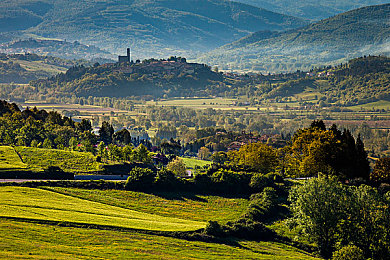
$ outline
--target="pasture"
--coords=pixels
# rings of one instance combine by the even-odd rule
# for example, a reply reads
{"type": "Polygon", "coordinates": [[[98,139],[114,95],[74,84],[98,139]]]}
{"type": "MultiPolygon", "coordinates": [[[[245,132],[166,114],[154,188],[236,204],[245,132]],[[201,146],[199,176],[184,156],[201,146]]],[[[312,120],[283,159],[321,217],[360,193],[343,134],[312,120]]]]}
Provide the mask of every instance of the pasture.
{"type": "Polygon", "coordinates": [[[94,172],[100,170],[102,164],[97,162],[94,156],[90,153],[72,151],[68,151],[53,149],[48,149],[16,146],[15,149],[21,157],[24,163],[28,165],[31,168],[37,170],[41,170],[50,166],[57,166],[65,171],[77,173],[94,172]]]}
{"type": "Polygon", "coordinates": [[[236,219],[243,214],[249,203],[249,200],[242,198],[227,198],[216,196],[211,196],[199,195],[191,193],[165,192],[161,192],[150,194],[139,192],[116,190],[92,190],[71,188],[47,187],[45,189],[74,197],[97,202],[118,207],[164,216],[204,222],[210,220],[216,220],[222,222],[230,221],[236,219]]]}
{"type": "Polygon", "coordinates": [[[192,169],[196,168],[194,167],[197,166],[202,167],[206,165],[210,165],[212,163],[211,161],[207,161],[194,158],[180,157],[183,161],[187,167],[187,168],[192,169]]]}
{"type": "Polygon", "coordinates": [[[11,170],[15,169],[19,170],[24,169],[28,169],[28,165],[24,163],[23,162],[15,151],[14,147],[8,146],[0,146],[0,171],[3,170],[11,170]]]}
{"type": "Polygon", "coordinates": [[[69,196],[46,190],[33,188],[17,187],[0,187],[0,196],[1,200],[0,207],[0,216],[5,217],[18,218],[34,220],[45,220],[59,222],[67,222],[81,224],[93,224],[97,225],[136,229],[158,231],[186,231],[195,230],[205,227],[205,222],[195,221],[157,215],[105,204],[89,200],[69,196]]]}
{"type": "Polygon", "coordinates": [[[0,258],[5,259],[269,259],[317,259],[292,247],[277,243],[239,241],[239,246],[183,240],[175,238],[131,232],[123,232],[111,230],[105,230],[65,227],[22,222],[0,219],[0,230],[2,237],[0,244],[0,258]]]}

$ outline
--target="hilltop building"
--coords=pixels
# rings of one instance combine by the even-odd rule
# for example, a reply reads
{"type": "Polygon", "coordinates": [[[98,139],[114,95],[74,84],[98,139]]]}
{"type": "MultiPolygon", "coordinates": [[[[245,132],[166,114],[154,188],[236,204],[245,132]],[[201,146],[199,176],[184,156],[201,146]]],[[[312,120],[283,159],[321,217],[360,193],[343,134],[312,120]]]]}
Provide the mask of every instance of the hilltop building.
{"type": "Polygon", "coordinates": [[[131,52],[130,48],[127,48],[127,56],[118,56],[118,63],[121,63],[130,62],[131,58],[131,52]]]}

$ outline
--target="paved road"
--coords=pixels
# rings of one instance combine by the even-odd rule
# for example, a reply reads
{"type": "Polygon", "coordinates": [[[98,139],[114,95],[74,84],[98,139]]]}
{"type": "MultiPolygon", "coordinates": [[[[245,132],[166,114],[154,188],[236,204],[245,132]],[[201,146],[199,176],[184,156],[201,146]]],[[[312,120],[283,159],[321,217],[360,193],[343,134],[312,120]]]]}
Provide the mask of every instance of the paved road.
{"type": "MultiPolygon", "coordinates": [[[[75,175],[75,179],[76,181],[87,180],[103,180],[118,181],[122,181],[127,180],[128,176],[129,175],[75,175]]],[[[28,179],[0,179],[0,182],[16,182],[18,183],[30,181],[55,181],[53,180],[46,180],[28,179]]]]}

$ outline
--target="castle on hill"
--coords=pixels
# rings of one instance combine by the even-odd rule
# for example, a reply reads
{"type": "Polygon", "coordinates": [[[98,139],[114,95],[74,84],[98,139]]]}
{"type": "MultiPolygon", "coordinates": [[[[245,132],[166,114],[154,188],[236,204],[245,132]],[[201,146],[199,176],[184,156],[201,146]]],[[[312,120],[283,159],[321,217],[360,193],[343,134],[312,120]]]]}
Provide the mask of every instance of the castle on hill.
{"type": "Polygon", "coordinates": [[[127,55],[125,56],[118,56],[118,63],[123,63],[130,62],[131,60],[131,52],[130,48],[127,48],[127,55]]]}

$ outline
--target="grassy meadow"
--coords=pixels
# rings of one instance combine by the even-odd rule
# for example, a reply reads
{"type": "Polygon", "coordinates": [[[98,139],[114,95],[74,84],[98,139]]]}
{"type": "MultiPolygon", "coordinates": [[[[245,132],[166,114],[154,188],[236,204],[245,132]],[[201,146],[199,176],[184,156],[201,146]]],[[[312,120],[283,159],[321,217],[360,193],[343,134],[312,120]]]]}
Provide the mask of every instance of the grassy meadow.
{"type": "Polygon", "coordinates": [[[0,196],[1,200],[0,209],[0,216],[5,217],[12,217],[25,219],[42,220],[46,220],[60,222],[68,222],[82,224],[89,224],[146,230],[161,231],[186,231],[195,230],[205,227],[205,222],[195,221],[151,214],[106,204],[65,195],[46,190],[32,188],[16,187],[0,187],[0,196]]]}
{"type": "Polygon", "coordinates": [[[187,168],[192,169],[196,168],[195,167],[195,166],[199,166],[202,167],[206,165],[210,165],[211,163],[211,161],[207,161],[194,158],[180,157],[183,161],[187,167],[187,168]]]}
{"type": "Polygon", "coordinates": [[[0,259],[7,259],[276,259],[316,259],[305,252],[284,244],[273,242],[260,242],[241,240],[232,241],[228,244],[185,240],[161,235],[138,232],[138,230],[165,231],[188,231],[204,227],[207,219],[222,221],[232,220],[238,217],[247,206],[249,201],[245,199],[235,199],[212,196],[205,196],[175,193],[148,194],[138,192],[106,190],[90,190],[53,187],[33,188],[11,187],[0,187],[0,230],[2,237],[0,244],[0,259]],[[54,224],[59,223],[79,223],[100,225],[94,228],[70,227],[54,224]],[[133,230],[104,230],[103,226],[135,229],[133,230]],[[52,220],[52,224],[45,224],[35,221],[52,220]]]}
{"type": "Polygon", "coordinates": [[[18,222],[4,219],[0,219],[0,230],[2,237],[0,244],[0,258],[5,259],[316,259],[292,247],[277,243],[240,241],[238,246],[182,240],[168,237],[130,232],[113,231],[55,226],[31,223],[18,222]]]}
{"type": "Polygon", "coordinates": [[[9,146],[0,146],[0,171],[9,170],[15,170],[13,169],[21,170],[28,169],[28,165],[24,163],[23,162],[18,155],[13,147],[9,146]]]}
{"type": "Polygon", "coordinates": [[[245,211],[249,203],[248,199],[238,198],[227,198],[216,196],[210,196],[198,195],[191,193],[162,192],[150,194],[139,192],[116,190],[91,190],[71,188],[47,187],[45,189],[74,197],[97,202],[118,207],[164,216],[204,222],[210,220],[216,220],[221,222],[225,222],[236,219],[245,211]]]}
{"type": "Polygon", "coordinates": [[[21,157],[24,163],[28,165],[32,169],[40,170],[48,167],[49,166],[57,166],[65,171],[77,173],[90,172],[94,172],[100,170],[102,164],[97,162],[94,156],[90,153],[79,152],[73,151],[68,151],[53,149],[45,149],[41,148],[25,147],[18,146],[14,147],[21,157]]]}

